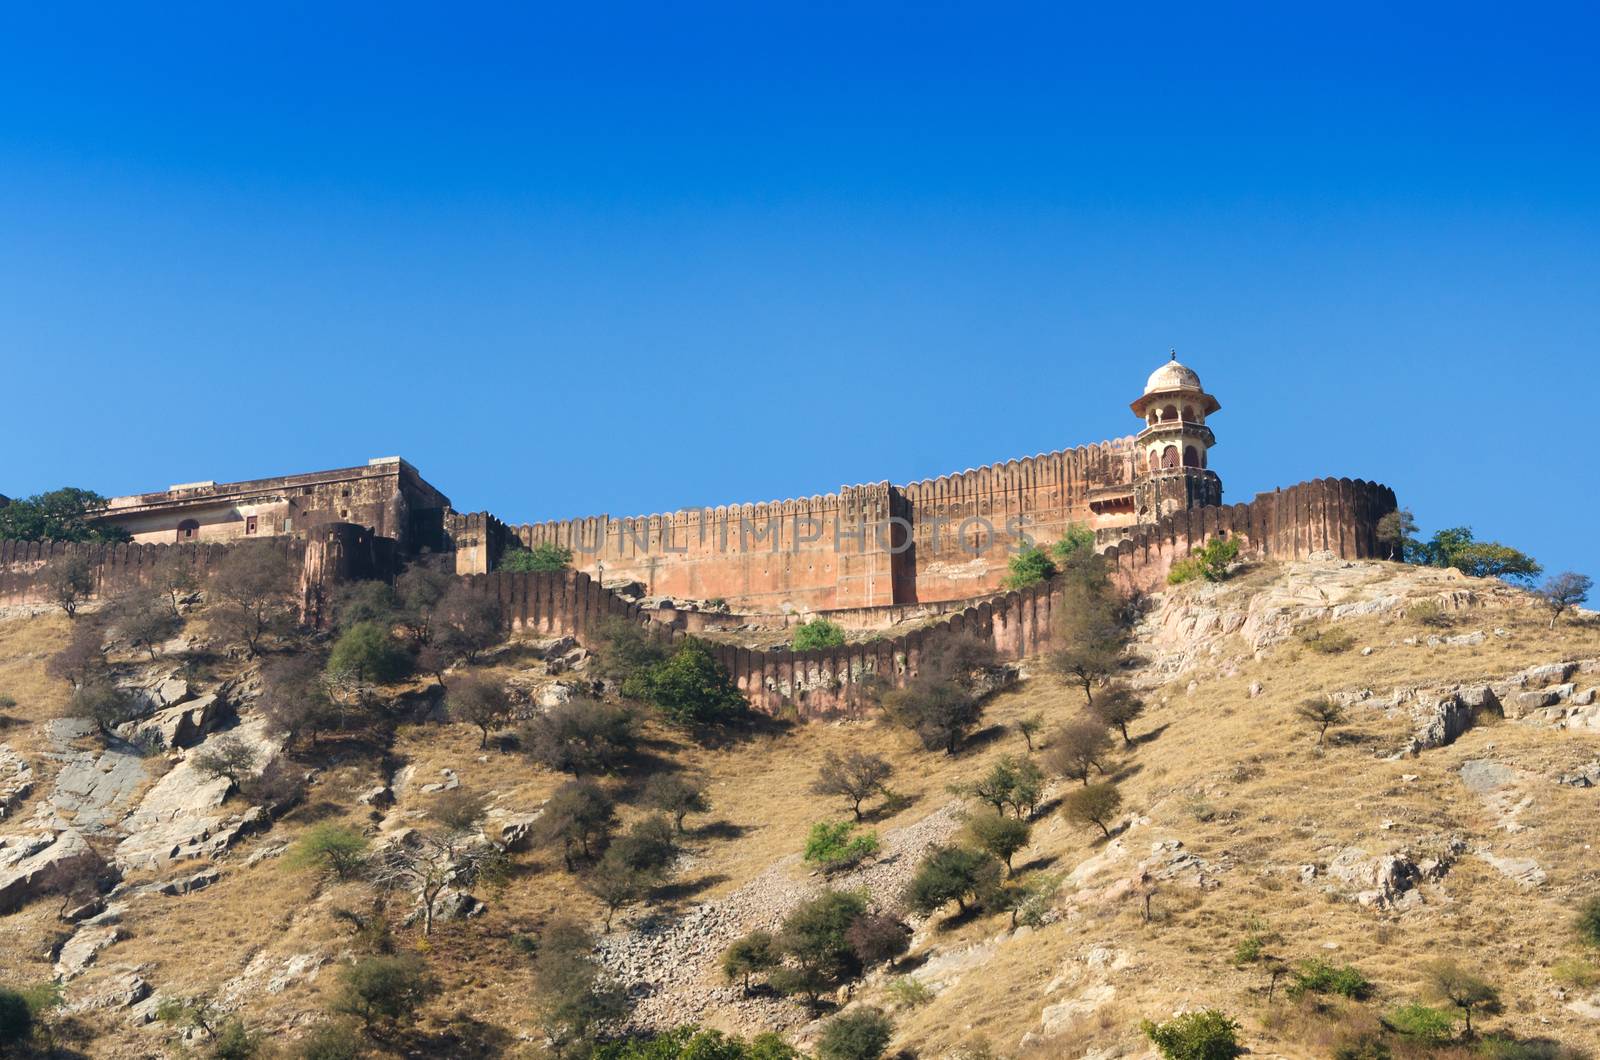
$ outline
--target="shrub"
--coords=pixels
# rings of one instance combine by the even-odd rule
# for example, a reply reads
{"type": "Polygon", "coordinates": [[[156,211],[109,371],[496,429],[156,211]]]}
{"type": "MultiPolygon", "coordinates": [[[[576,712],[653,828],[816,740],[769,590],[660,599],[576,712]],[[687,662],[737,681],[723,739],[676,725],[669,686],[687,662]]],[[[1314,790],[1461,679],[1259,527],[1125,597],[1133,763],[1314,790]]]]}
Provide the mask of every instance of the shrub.
{"type": "Polygon", "coordinates": [[[812,793],[824,796],[838,796],[848,801],[857,822],[862,820],[861,805],[866,799],[883,790],[884,783],[893,772],[892,766],[881,756],[860,751],[849,751],[842,756],[831,751],[825,755],[817,778],[810,787],[812,793]]]}
{"type": "Polygon", "coordinates": [[[1166,1060],[1229,1060],[1242,1051],[1237,1039],[1239,1024],[1218,1009],[1206,1009],[1181,1014],[1159,1024],[1146,1020],[1141,1023],[1142,1031],[1166,1060]]]}
{"type": "Polygon", "coordinates": [[[1372,984],[1359,970],[1349,965],[1337,966],[1324,959],[1315,958],[1299,962],[1287,989],[1291,997],[1298,997],[1308,993],[1331,993],[1357,1000],[1365,999],[1371,994],[1372,984]]]}
{"type": "Polygon", "coordinates": [[[314,743],[318,735],[336,722],[338,716],[328,696],[321,667],[315,658],[308,655],[295,655],[271,660],[262,667],[262,693],[258,701],[258,707],[266,717],[271,732],[285,737],[291,743],[303,737],[314,743]]]}
{"type": "Polygon", "coordinates": [[[1435,600],[1424,600],[1410,606],[1407,610],[1406,615],[1408,619],[1424,626],[1442,628],[1450,626],[1453,622],[1452,617],[1435,600]]]}
{"type": "Polygon", "coordinates": [[[1460,1010],[1465,1021],[1466,1037],[1472,1037],[1472,1018],[1474,1011],[1490,1014],[1500,1011],[1501,1005],[1497,989],[1450,959],[1439,959],[1430,963],[1425,970],[1429,993],[1437,1000],[1448,1002],[1460,1010]]]}
{"type": "Polygon", "coordinates": [[[1575,927],[1580,939],[1587,944],[1593,946],[1600,946],[1600,895],[1586,900],[1580,908],[1575,927]]]}
{"type": "Polygon", "coordinates": [[[61,608],[69,618],[76,617],[78,605],[92,594],[94,585],[93,571],[86,556],[76,551],[49,560],[40,572],[39,583],[48,599],[61,608]]]}
{"type": "Polygon", "coordinates": [[[401,603],[394,587],[384,581],[373,579],[349,583],[340,591],[335,607],[335,627],[342,631],[364,622],[372,622],[391,629],[400,615],[401,603]]]}
{"type": "Polygon", "coordinates": [[[1043,727],[1044,718],[1042,713],[1035,713],[1018,719],[1014,724],[1019,734],[1024,738],[1027,750],[1031,752],[1035,750],[1034,739],[1043,727]]]}
{"type": "Polygon", "coordinates": [[[1008,562],[1009,572],[1002,584],[1004,588],[1012,590],[1025,588],[1042,582],[1052,577],[1057,573],[1057,569],[1050,557],[1042,548],[1036,546],[1025,549],[1012,556],[1008,562]]]}
{"type": "Polygon", "coordinates": [[[429,643],[436,673],[456,661],[475,662],[480,653],[501,642],[504,637],[504,615],[498,598],[488,593],[474,590],[466,581],[454,581],[432,608],[429,629],[429,643]]]}
{"type": "Polygon", "coordinates": [[[817,618],[797,626],[792,641],[792,650],[796,652],[808,651],[844,645],[846,641],[845,631],[839,625],[823,618],[817,618]]]}
{"type": "Polygon", "coordinates": [[[347,879],[357,874],[364,864],[367,839],[352,829],[333,823],[322,823],[311,828],[295,845],[289,856],[289,863],[293,866],[333,873],[338,879],[347,879]]]}
{"type": "Polygon", "coordinates": [[[628,867],[652,879],[657,878],[666,872],[677,855],[678,849],[675,842],[675,831],[670,821],[662,815],[653,815],[636,821],[607,851],[607,857],[614,857],[628,867]]]}
{"type": "Polygon", "coordinates": [[[1557,621],[1563,613],[1583,603],[1593,587],[1593,579],[1585,575],[1567,571],[1551,577],[1534,594],[1550,612],[1550,628],[1554,628],[1557,621]]]}
{"type": "Polygon", "coordinates": [[[616,683],[625,695],[639,699],[647,698],[646,674],[670,656],[670,646],[663,629],[653,623],[639,623],[612,616],[601,623],[596,636],[597,649],[592,669],[599,677],[616,683]]]}
{"type": "Polygon", "coordinates": [[[1386,1043],[1376,1034],[1364,1033],[1340,1041],[1333,1049],[1333,1060],[1391,1060],[1392,1052],[1386,1043]]]}
{"type": "Polygon", "coordinates": [[[645,786],[642,795],[642,801],[644,805],[670,815],[679,834],[684,832],[684,819],[689,813],[708,813],[712,807],[701,783],[678,774],[667,773],[652,776],[645,786]]]}
{"type": "Polygon", "coordinates": [[[479,675],[471,675],[455,682],[448,692],[446,702],[449,715],[453,720],[470,724],[480,730],[480,749],[486,748],[490,732],[504,725],[511,715],[511,703],[504,684],[479,675]]]}
{"type": "Polygon", "coordinates": [[[1583,990],[1591,989],[1600,985],[1600,968],[1587,960],[1571,958],[1557,960],[1551,967],[1551,977],[1563,985],[1583,990]]]}
{"type": "Polygon", "coordinates": [[[576,775],[615,772],[635,748],[638,720],[633,710],[625,705],[579,698],[555,706],[527,722],[521,732],[521,745],[532,759],[547,768],[576,775]]]}
{"type": "Polygon", "coordinates": [[[880,1060],[892,1037],[892,1023],[886,1015],[876,1008],[865,1007],[847,1011],[836,1016],[824,1027],[817,1044],[818,1060],[880,1060]]]}
{"type": "Polygon", "coordinates": [[[1419,1003],[1412,1003],[1393,1010],[1383,1017],[1383,1022],[1393,1031],[1417,1042],[1427,1044],[1441,1044],[1449,1040],[1454,1035],[1454,1015],[1448,1011],[1435,1008],[1419,1003]]]}
{"type": "Polygon", "coordinates": [[[564,1055],[568,1047],[589,1040],[596,1024],[621,1017],[626,1011],[626,999],[623,993],[607,980],[593,955],[594,941],[590,934],[574,921],[562,917],[547,924],[540,938],[533,962],[539,1021],[557,1055],[564,1055]]]}
{"type": "Polygon", "coordinates": [[[1063,801],[1063,813],[1070,822],[1081,825],[1092,824],[1099,828],[1106,839],[1110,837],[1109,825],[1116,817],[1122,805],[1122,799],[1116,787],[1110,783],[1103,782],[1087,785],[1066,795],[1063,801]]]}
{"type": "Polygon", "coordinates": [[[573,556],[572,550],[549,542],[540,542],[530,549],[518,548],[503,553],[496,566],[497,570],[516,573],[527,572],[550,572],[564,570],[570,566],[573,556]]]}
{"type": "Polygon", "coordinates": [[[121,594],[111,601],[107,609],[112,632],[131,648],[145,650],[153,661],[157,656],[157,648],[181,629],[182,622],[165,595],[145,590],[134,590],[121,594]]]}
{"type": "Polygon", "coordinates": [[[955,902],[960,913],[968,910],[968,902],[979,898],[999,883],[1001,864],[988,852],[953,846],[935,848],[920,864],[906,891],[906,903],[919,914],[929,915],[950,902],[955,902]]]}
{"type": "Polygon", "coordinates": [[[342,1021],[327,1021],[318,1024],[299,1042],[294,1054],[300,1060],[358,1060],[365,1048],[360,1036],[350,1025],[342,1021]]]}
{"type": "Polygon", "coordinates": [[[935,994],[924,982],[911,975],[904,975],[891,980],[886,987],[886,992],[897,1007],[914,1008],[930,1002],[935,994]]]}
{"type": "Polygon", "coordinates": [[[852,836],[855,826],[852,821],[818,822],[811,827],[804,849],[804,859],[827,874],[843,871],[854,867],[867,858],[875,855],[879,849],[879,841],[874,831],[852,836]]]}
{"type": "Polygon", "coordinates": [[[94,721],[102,735],[110,736],[116,727],[136,716],[138,712],[138,705],[126,691],[114,685],[108,680],[95,677],[76,690],[70,699],[67,710],[70,716],[85,717],[94,721]]]}
{"type": "Polygon", "coordinates": [[[885,709],[893,719],[915,732],[926,750],[941,750],[952,756],[968,732],[975,727],[981,715],[980,704],[972,692],[956,683],[934,675],[923,674],[912,679],[906,687],[889,693],[884,700],[885,709]]]}
{"type": "Polygon", "coordinates": [[[1168,574],[1167,583],[1175,585],[1202,578],[1209,582],[1218,582],[1226,578],[1228,566],[1236,560],[1239,552],[1239,542],[1233,538],[1213,538],[1191,553],[1189,557],[1174,562],[1168,574]]]}
{"type": "Polygon", "coordinates": [[[703,1030],[693,1025],[687,1025],[665,1032],[601,1043],[589,1054],[590,1060],[799,1060],[800,1055],[775,1032],[762,1032],[749,1041],[714,1030],[703,1030]]]}
{"type": "Polygon", "coordinates": [[[1102,689],[1089,705],[1089,713],[1107,727],[1114,728],[1120,732],[1126,747],[1132,748],[1134,743],[1128,731],[1128,725],[1139,718],[1145,709],[1144,701],[1127,686],[1119,682],[1114,682],[1102,689]]]}
{"type": "Polygon", "coordinates": [[[884,913],[864,913],[853,921],[845,933],[846,942],[865,968],[897,959],[908,951],[912,935],[910,927],[898,918],[884,913]]]}
{"type": "Polygon", "coordinates": [[[622,908],[643,898],[650,886],[650,877],[630,864],[613,849],[606,853],[583,880],[583,888],[606,907],[604,931],[611,931],[614,914],[622,908]]]}
{"type": "Polygon", "coordinates": [[[1051,547],[1051,554],[1055,559],[1066,561],[1085,553],[1092,553],[1095,543],[1095,532],[1085,524],[1071,523],[1066,527],[1064,536],[1051,547]]]}
{"type": "Polygon", "coordinates": [[[1331,627],[1324,629],[1312,626],[1303,627],[1298,636],[1299,641],[1312,651],[1322,654],[1340,654],[1349,650],[1356,644],[1355,635],[1339,627],[1331,627]]]}
{"type": "Polygon", "coordinates": [[[16,1046],[28,1039],[32,1032],[34,1018],[31,1010],[22,994],[10,989],[0,988],[0,1047],[16,1046]]]}
{"type": "Polygon", "coordinates": [[[1542,572],[1542,568],[1532,557],[1495,541],[1477,541],[1468,526],[1438,530],[1429,542],[1419,548],[1419,559],[1434,566],[1453,567],[1473,577],[1498,577],[1508,581],[1526,584],[1542,572]]]}
{"type": "Polygon", "coordinates": [[[398,1023],[409,1019],[433,992],[434,986],[420,959],[413,956],[368,956],[340,970],[338,992],[333,1005],[334,1011],[360,1019],[369,1028],[379,1023],[398,1023]]]}
{"type": "Polygon", "coordinates": [[[1012,857],[1028,845],[1031,831],[1029,824],[1018,818],[984,814],[973,819],[968,823],[967,832],[974,844],[1005,864],[1008,875],[1012,872],[1012,857]]]}
{"type": "Polygon", "coordinates": [[[644,679],[646,697],[672,721],[684,725],[719,723],[744,714],[747,703],[734,684],[727,670],[714,656],[708,644],[696,638],[686,638],[666,661],[652,668],[644,679]]]}
{"type": "Polygon", "coordinates": [[[250,1060],[260,1052],[262,1041],[261,1034],[249,1031],[243,1022],[237,1017],[230,1017],[218,1028],[212,1047],[212,1057],[216,1060],[250,1060]]]}

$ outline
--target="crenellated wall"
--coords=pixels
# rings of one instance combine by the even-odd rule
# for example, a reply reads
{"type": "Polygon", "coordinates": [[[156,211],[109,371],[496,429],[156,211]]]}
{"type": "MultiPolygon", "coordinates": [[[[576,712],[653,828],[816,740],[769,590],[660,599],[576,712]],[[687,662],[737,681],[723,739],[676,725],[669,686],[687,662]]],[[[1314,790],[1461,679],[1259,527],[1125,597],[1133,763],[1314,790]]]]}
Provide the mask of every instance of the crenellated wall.
{"type": "MultiPolygon", "coordinates": [[[[945,618],[936,624],[901,635],[803,653],[779,649],[760,651],[717,643],[714,652],[755,707],[767,712],[812,717],[856,713],[866,706],[864,677],[876,674],[896,686],[918,671],[924,651],[965,630],[991,639],[1002,658],[1016,659],[1037,653],[1049,642],[1056,612],[1064,605],[1064,586],[1054,581],[998,595],[945,618]]],[[[1115,580],[1127,589],[1151,590],[1163,584],[1172,563],[1214,536],[1238,537],[1243,557],[1290,560],[1325,551],[1345,559],[1377,557],[1377,520],[1397,506],[1389,488],[1360,480],[1322,479],[1258,495],[1251,503],[1173,514],[1107,552],[1115,580]]],[[[494,573],[469,577],[473,588],[498,595],[512,628],[539,634],[572,635],[582,641],[608,616],[667,623],[682,637],[684,621],[679,613],[648,610],[623,600],[580,570],[534,574],[494,573]]]]}
{"type": "Polygon", "coordinates": [[[1005,577],[1012,544],[1024,536],[1044,543],[1059,539],[1071,522],[1111,530],[1132,524],[1131,511],[1094,509],[1092,494],[1123,491],[1131,502],[1137,452],[1132,437],[1005,462],[901,486],[885,482],[842,488],[839,492],[785,501],[695,509],[621,519],[601,516],[512,527],[485,513],[449,516],[446,529],[455,544],[458,574],[492,571],[506,545],[551,543],[572,550],[574,566],[612,584],[624,579],[644,583],[648,596],[726,600],[743,611],[828,610],[955,600],[993,592],[1005,577]]]}

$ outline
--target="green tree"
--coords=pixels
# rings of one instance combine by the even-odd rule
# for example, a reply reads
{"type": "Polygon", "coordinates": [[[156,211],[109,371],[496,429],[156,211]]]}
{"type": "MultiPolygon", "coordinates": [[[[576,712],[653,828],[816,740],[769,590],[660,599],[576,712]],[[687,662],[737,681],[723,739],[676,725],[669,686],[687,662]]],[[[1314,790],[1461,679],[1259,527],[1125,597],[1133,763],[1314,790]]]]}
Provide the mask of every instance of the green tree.
{"type": "Polygon", "coordinates": [[[887,1048],[892,1036],[892,1022],[881,1010],[864,1006],[841,1013],[828,1022],[818,1039],[817,1054],[820,1060],[879,1060],[887,1048]]]}
{"type": "Polygon", "coordinates": [[[736,981],[741,982],[744,993],[750,993],[750,976],[764,974],[780,965],[783,957],[776,938],[772,933],[762,930],[755,930],[738,939],[724,951],[721,964],[723,974],[730,983],[736,981]]]}
{"type": "Polygon", "coordinates": [[[1123,738],[1125,747],[1132,748],[1134,744],[1127,727],[1142,715],[1145,708],[1144,702],[1131,688],[1119,682],[1110,682],[1089,706],[1089,713],[1106,726],[1117,729],[1123,738]]]}
{"type": "Polygon", "coordinates": [[[1019,734],[1024,738],[1028,753],[1035,750],[1035,738],[1042,729],[1044,724],[1044,717],[1042,713],[1034,713],[1018,719],[1014,724],[1019,734]]]}
{"type": "Polygon", "coordinates": [[[540,542],[530,549],[518,548],[505,552],[501,556],[496,569],[507,572],[551,572],[564,570],[571,566],[573,550],[548,542],[540,542]]]}
{"type": "Polygon", "coordinates": [[[715,657],[707,643],[696,638],[685,638],[667,660],[648,671],[646,685],[647,698],[671,721],[684,725],[701,725],[723,722],[745,713],[746,703],[727,670],[715,657]]]}
{"type": "Polygon", "coordinates": [[[1028,845],[1031,831],[1029,824],[1017,818],[983,814],[972,819],[967,826],[967,833],[975,845],[1005,864],[1008,876],[1012,873],[1012,858],[1028,845]]]}
{"type": "Polygon", "coordinates": [[[412,956],[389,956],[380,955],[361,958],[340,970],[338,991],[333,1004],[333,1011],[357,1018],[369,1029],[379,1024],[397,1024],[409,1021],[417,1009],[434,993],[435,985],[419,958],[412,956]]]}
{"type": "Polygon", "coordinates": [[[1418,528],[1412,512],[1407,509],[1399,509],[1381,516],[1376,529],[1376,536],[1379,543],[1386,551],[1386,558],[1393,561],[1404,561],[1415,555],[1422,544],[1415,538],[1418,528]]]}
{"type": "Polygon", "coordinates": [[[255,765],[258,757],[255,749],[233,734],[224,734],[206,742],[204,746],[193,755],[192,762],[196,770],[212,778],[226,778],[232,786],[236,787],[249,776],[255,765]]]}
{"type": "Polygon", "coordinates": [[[297,841],[289,856],[289,863],[293,866],[331,873],[339,879],[348,879],[358,874],[365,863],[367,839],[356,830],[334,823],[328,822],[315,825],[297,841]]]}
{"type": "Polygon", "coordinates": [[[1227,569],[1237,558],[1240,548],[1237,538],[1212,538],[1200,547],[1192,551],[1189,557],[1174,562],[1169,572],[1167,580],[1169,584],[1178,584],[1199,578],[1209,582],[1220,582],[1227,576],[1227,569]]]}
{"type": "Polygon", "coordinates": [[[390,628],[375,622],[358,622],[340,635],[329,656],[326,668],[327,673],[342,683],[363,687],[379,684],[389,684],[405,678],[411,671],[411,658],[405,647],[393,634],[390,628]]]}
{"type": "Polygon", "coordinates": [[[846,644],[846,635],[842,627],[824,618],[817,618],[796,626],[791,649],[796,652],[802,652],[838,646],[846,644]]]}
{"type": "Polygon", "coordinates": [[[0,540],[84,542],[122,542],[130,540],[130,535],[119,527],[94,523],[93,514],[106,508],[107,499],[95,492],[72,487],[63,488],[15,500],[0,508],[0,540]]]}
{"type": "Polygon", "coordinates": [[[1214,1008],[1184,1013],[1159,1024],[1145,1020],[1140,1027],[1165,1060],[1230,1060],[1243,1051],[1236,1038],[1240,1027],[1236,1021],[1214,1008]]]}
{"type": "Polygon", "coordinates": [[[1122,799],[1114,784],[1102,782],[1085,786],[1068,794],[1063,801],[1063,813],[1070,822],[1077,824],[1093,824],[1101,830],[1104,837],[1110,838],[1110,825],[1115,819],[1122,805],[1122,799]]]}
{"type": "Polygon", "coordinates": [[[770,984],[781,993],[806,995],[814,1007],[823,992],[859,973],[860,963],[846,937],[850,925],[867,910],[865,898],[859,894],[829,891],[797,906],[785,919],[778,935],[779,945],[787,963],[768,975],[770,984]]]}
{"type": "Polygon", "coordinates": [[[1008,562],[1008,574],[1002,583],[1004,588],[1012,590],[1025,588],[1045,581],[1057,574],[1057,568],[1047,552],[1038,546],[1032,546],[1024,549],[1013,555],[1008,562]]]}
{"type": "Polygon", "coordinates": [[[612,847],[583,879],[582,885],[587,892],[606,907],[604,930],[610,932],[615,912],[642,899],[649,891],[652,881],[650,875],[627,863],[627,859],[612,847]]]}
{"type": "Polygon", "coordinates": [[[1455,568],[1470,576],[1481,577],[1498,577],[1509,581],[1526,584],[1543,571],[1540,565],[1524,553],[1494,541],[1477,541],[1470,527],[1454,527],[1439,530],[1428,543],[1419,550],[1419,558],[1427,565],[1455,568]]]}
{"type": "Polygon", "coordinates": [[[921,915],[929,915],[953,901],[961,914],[967,911],[969,902],[977,899],[1000,882],[1001,864],[989,852],[956,846],[936,847],[921,863],[905,893],[906,904],[921,915]]]}
{"type": "Polygon", "coordinates": [[[648,698],[648,674],[672,653],[664,628],[654,623],[638,623],[615,616],[601,622],[596,635],[597,648],[592,668],[598,677],[616,684],[625,695],[637,699],[648,698]]]}

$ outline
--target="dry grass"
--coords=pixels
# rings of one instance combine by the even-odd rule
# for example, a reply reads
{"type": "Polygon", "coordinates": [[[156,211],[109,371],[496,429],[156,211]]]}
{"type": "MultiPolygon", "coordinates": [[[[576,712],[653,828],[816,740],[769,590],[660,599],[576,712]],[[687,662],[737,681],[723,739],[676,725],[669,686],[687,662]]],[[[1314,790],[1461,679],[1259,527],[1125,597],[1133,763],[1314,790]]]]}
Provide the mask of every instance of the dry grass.
{"type": "MultiPolygon", "coordinates": [[[[912,965],[931,957],[953,965],[966,949],[982,957],[949,973],[931,1003],[896,1013],[897,1045],[931,1057],[983,1038],[999,1056],[1065,1056],[1118,1042],[1143,1049],[1137,1024],[1184,1007],[1216,1005],[1240,1017],[1255,1053],[1326,1057],[1339,1035],[1418,995],[1422,962],[1446,954],[1489,972],[1508,1002],[1492,1025],[1580,1040],[1594,1028],[1563,1008],[1551,991],[1582,973],[1568,927],[1576,902],[1600,889],[1592,851],[1594,793],[1533,780],[1510,833],[1498,809],[1466,791],[1454,772],[1465,759],[1489,756],[1540,776],[1595,758],[1600,739],[1510,722],[1473,729],[1454,746],[1396,763],[1374,758],[1407,735],[1410,720],[1359,707],[1322,753],[1292,707],[1312,693],[1366,687],[1377,691],[1493,677],[1553,659],[1600,655],[1600,628],[1566,624],[1552,632],[1532,609],[1464,613],[1445,632],[1505,628],[1479,646],[1404,646],[1403,638],[1442,632],[1404,618],[1342,621],[1354,648],[1326,655],[1292,641],[1242,662],[1199,673],[1195,694],[1184,694],[1190,674],[1154,692],[1134,735],[1145,738],[1113,770],[1131,813],[1147,820],[1124,835],[1132,867],[1157,840],[1174,839],[1217,868],[1214,890],[1161,884],[1147,924],[1136,901],[1098,893],[1117,873],[1062,893],[1063,919],[1038,931],[1008,932],[1004,917],[933,921],[919,932],[912,965]],[[1469,854],[1404,915],[1366,910],[1299,883],[1299,865],[1321,864],[1349,844],[1379,854],[1454,832],[1505,857],[1533,857],[1550,876],[1545,886],[1525,892],[1469,854]],[[1277,934],[1270,951],[1290,959],[1319,956],[1357,965],[1378,987],[1373,1001],[1326,1006],[1264,1000],[1265,975],[1230,961],[1237,941],[1262,926],[1277,934]],[[1047,1006],[1087,996],[1092,1002],[1053,1039],[1021,1046],[1047,1006]],[[1113,970],[1090,969],[1084,960],[1097,947],[1123,959],[1113,970]]],[[[462,725],[402,725],[389,747],[322,751],[326,766],[305,806],[231,855],[219,884],[198,894],[140,905],[104,962],[148,964],[146,977],[166,992],[214,992],[257,959],[279,961],[298,953],[349,954],[349,931],[332,913],[371,902],[360,884],[329,885],[276,859],[243,869],[243,858],[265,845],[291,841],[318,819],[369,823],[353,809],[354,794],[384,778],[384,763],[414,765],[416,787],[448,768],[511,813],[534,808],[562,781],[516,755],[479,751],[476,731],[462,725]]],[[[955,758],[923,752],[905,732],[876,721],[756,727],[718,750],[698,747],[678,731],[652,723],[644,729],[649,755],[706,778],[714,811],[691,821],[692,868],[674,891],[680,904],[725,894],[799,849],[811,822],[848,813],[808,792],[824,753],[868,746],[890,758],[906,806],[871,826],[886,830],[912,823],[949,801],[948,785],[975,779],[998,754],[1023,751],[1012,722],[1041,711],[1049,728],[1081,711],[1082,694],[1044,675],[992,699],[973,749],[955,758]]],[[[529,964],[514,942],[560,911],[600,920],[600,909],[546,853],[519,854],[514,874],[479,920],[441,924],[426,945],[413,929],[399,931],[400,946],[424,950],[444,989],[422,1024],[433,1035],[467,1017],[521,1034],[533,1028],[529,964]]],[[[62,693],[42,677],[42,657],[66,640],[64,618],[0,623],[0,682],[16,681],[30,721],[56,709],[62,693]]],[[[30,982],[49,974],[42,943],[57,927],[47,902],[0,921],[0,978],[30,982]]],[[[1107,849],[1095,832],[1073,828],[1052,811],[1036,823],[1033,846],[1016,857],[1025,877],[1067,871],[1107,849]]],[[[250,1020],[268,1026],[295,1027],[316,1016],[335,982],[327,968],[311,983],[251,1000],[250,1020]]],[[[400,823],[428,804],[413,788],[389,819],[400,823]]],[[[640,778],[631,773],[607,782],[627,799],[640,778]]],[[[883,978],[858,993],[883,1004],[883,978]]],[[[705,1022],[733,1027],[733,1014],[709,1011],[705,1022]]]]}

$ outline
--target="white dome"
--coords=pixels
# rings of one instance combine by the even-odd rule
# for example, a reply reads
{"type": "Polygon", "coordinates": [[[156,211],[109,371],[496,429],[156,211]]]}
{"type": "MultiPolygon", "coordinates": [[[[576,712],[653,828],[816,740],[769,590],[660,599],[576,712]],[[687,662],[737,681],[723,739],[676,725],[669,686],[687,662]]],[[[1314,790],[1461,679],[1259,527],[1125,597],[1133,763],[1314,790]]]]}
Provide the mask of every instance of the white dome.
{"type": "Polygon", "coordinates": [[[1199,390],[1203,389],[1198,375],[1192,370],[1173,359],[1162,365],[1149,376],[1144,390],[1145,394],[1176,389],[1190,389],[1199,390]]]}

